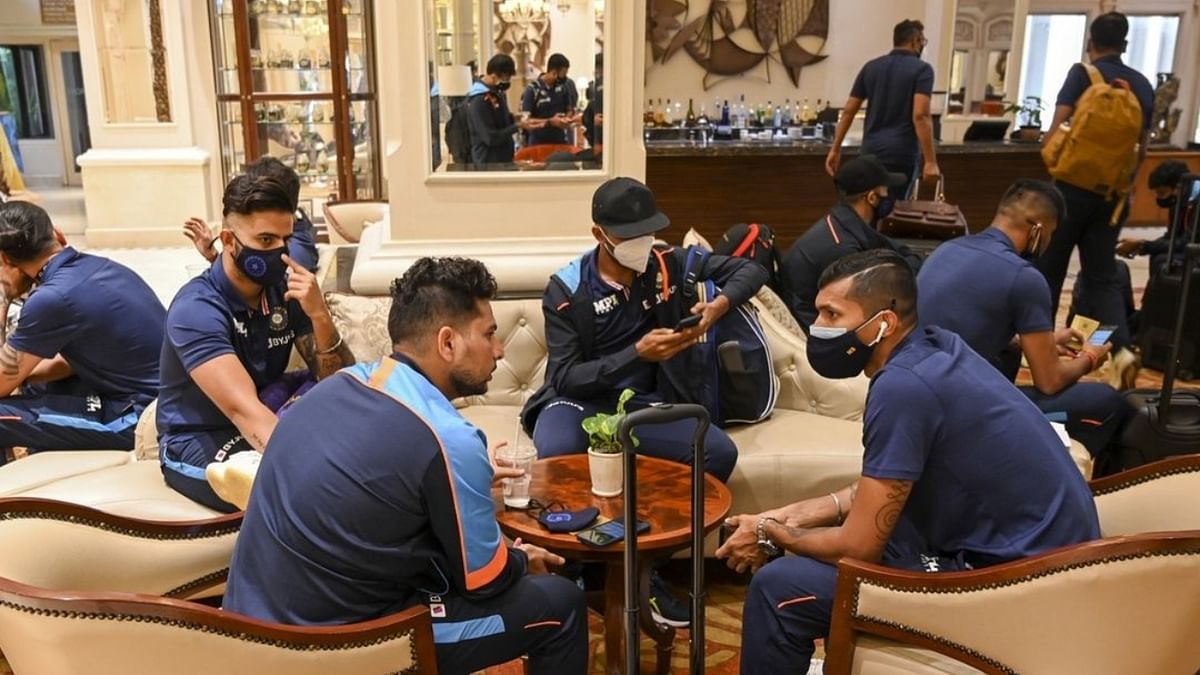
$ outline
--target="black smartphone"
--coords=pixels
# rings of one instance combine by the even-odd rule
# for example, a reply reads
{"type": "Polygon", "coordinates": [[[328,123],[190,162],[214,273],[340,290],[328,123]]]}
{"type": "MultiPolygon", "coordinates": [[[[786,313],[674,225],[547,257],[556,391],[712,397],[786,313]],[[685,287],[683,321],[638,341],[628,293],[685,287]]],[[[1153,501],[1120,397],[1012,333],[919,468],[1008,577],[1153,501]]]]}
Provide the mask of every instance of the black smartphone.
{"type": "Polygon", "coordinates": [[[1116,326],[1104,325],[1099,327],[1093,332],[1088,341],[1091,346],[1100,346],[1106,343],[1116,328],[1116,326]]]}
{"type": "Polygon", "coordinates": [[[689,315],[679,321],[673,329],[678,332],[697,326],[701,323],[703,316],[699,314],[689,315]]]}
{"type": "MultiPolygon", "coordinates": [[[[605,547],[624,540],[625,535],[624,525],[621,519],[607,521],[576,533],[576,537],[583,543],[597,547],[605,547]]],[[[647,521],[637,520],[637,530],[639,534],[649,531],[650,525],[647,521]]]]}

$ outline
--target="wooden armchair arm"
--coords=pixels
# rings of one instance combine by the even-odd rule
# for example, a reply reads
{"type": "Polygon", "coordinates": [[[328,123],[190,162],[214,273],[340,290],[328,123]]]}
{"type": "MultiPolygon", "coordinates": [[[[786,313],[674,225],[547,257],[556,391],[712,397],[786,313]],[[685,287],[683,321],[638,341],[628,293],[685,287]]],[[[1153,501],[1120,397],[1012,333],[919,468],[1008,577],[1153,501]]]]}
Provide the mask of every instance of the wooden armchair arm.
{"type": "Polygon", "coordinates": [[[852,672],[858,636],[870,635],[940,653],[987,673],[1071,673],[1192,672],[1200,661],[1200,644],[1191,634],[1200,617],[1200,531],[1184,531],[1099,540],[976,571],[931,574],[903,571],[847,559],[840,561],[825,672],[837,674],[852,672]]]}
{"type": "Polygon", "coordinates": [[[401,672],[437,673],[432,628],[427,607],[419,606],[367,622],[336,626],[287,626],[265,622],[190,602],[135,594],[48,591],[0,578],[0,646],[17,672],[112,673],[161,671],[168,662],[171,672],[182,674],[243,673],[401,672]]]}

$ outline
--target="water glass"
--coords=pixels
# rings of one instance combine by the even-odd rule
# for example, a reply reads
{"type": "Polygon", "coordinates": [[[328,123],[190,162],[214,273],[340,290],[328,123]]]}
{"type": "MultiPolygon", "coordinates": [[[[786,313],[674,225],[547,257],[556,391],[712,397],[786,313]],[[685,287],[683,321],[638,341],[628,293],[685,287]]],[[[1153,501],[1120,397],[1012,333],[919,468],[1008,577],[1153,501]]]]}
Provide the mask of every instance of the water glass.
{"type": "Polygon", "coordinates": [[[536,451],[532,443],[522,438],[522,440],[499,449],[496,454],[497,466],[521,468],[526,473],[520,478],[506,478],[502,480],[504,504],[509,507],[523,509],[528,507],[530,500],[529,488],[531,480],[532,465],[537,458],[536,451]]]}

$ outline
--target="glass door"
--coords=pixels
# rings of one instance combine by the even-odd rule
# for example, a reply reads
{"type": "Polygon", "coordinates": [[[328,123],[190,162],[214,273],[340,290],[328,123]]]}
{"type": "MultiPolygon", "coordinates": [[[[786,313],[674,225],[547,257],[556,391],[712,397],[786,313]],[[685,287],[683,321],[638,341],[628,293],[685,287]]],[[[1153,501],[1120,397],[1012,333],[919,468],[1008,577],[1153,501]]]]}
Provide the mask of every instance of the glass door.
{"type": "Polygon", "coordinates": [[[64,152],[64,178],[67,185],[82,185],[81,173],[77,158],[91,148],[90,130],[88,120],[83,76],[78,44],[72,50],[56,50],[62,70],[63,96],[63,106],[65,123],[63,148],[64,152]]]}

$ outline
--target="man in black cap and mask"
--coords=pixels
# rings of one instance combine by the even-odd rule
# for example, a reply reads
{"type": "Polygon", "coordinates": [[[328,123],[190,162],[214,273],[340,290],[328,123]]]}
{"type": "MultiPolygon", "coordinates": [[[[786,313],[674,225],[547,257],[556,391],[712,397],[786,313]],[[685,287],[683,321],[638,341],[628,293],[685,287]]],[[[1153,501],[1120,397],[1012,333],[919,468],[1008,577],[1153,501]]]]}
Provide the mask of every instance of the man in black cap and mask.
{"type": "Polygon", "coordinates": [[[889,171],[873,155],[863,155],[841,165],[833,179],[841,201],[826,216],[815,222],[789,250],[782,261],[782,271],[788,304],[793,315],[806,332],[816,317],[815,299],[818,291],[817,282],[822,272],[834,261],[857,252],[881,248],[897,251],[908,259],[914,271],[920,266],[920,258],[904,247],[878,232],[875,227],[882,204],[887,197],[889,188],[905,184],[907,176],[889,171]]]}
{"type": "Polygon", "coordinates": [[[511,164],[515,155],[513,134],[518,130],[534,130],[543,128],[547,120],[528,117],[515,122],[508,106],[506,95],[516,71],[512,57],[505,54],[497,54],[487,62],[485,76],[474,82],[469,92],[467,105],[472,161],[476,168],[488,168],[488,165],[511,164]]]}
{"type": "MultiPolygon", "coordinates": [[[[530,400],[521,414],[526,429],[531,431],[540,458],[586,452],[589,443],[580,421],[599,412],[613,412],[620,393],[628,387],[636,394],[627,409],[634,410],[663,402],[658,366],[692,346],[725,313],[749,300],[767,280],[766,270],[746,259],[710,255],[699,271],[698,280],[713,280],[722,291],[712,302],[695,304],[689,312],[703,317],[697,326],[678,331],[660,323],[658,306],[676,298],[688,255],[685,250],[655,245],[654,234],[668,227],[670,220],[658,210],[652,192],[640,181],[623,177],[607,181],[595,192],[592,205],[593,235],[599,245],[574,260],[551,277],[543,298],[548,356],[544,386],[530,400]]],[[[685,421],[639,428],[640,453],[686,464],[692,463],[691,440],[695,422],[685,421]]],[[[725,482],[736,464],[737,448],[725,432],[713,425],[706,437],[706,470],[725,482]]],[[[677,626],[688,625],[687,605],[669,603],[656,577],[652,582],[652,606],[657,620],[677,626]]]]}

